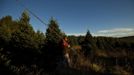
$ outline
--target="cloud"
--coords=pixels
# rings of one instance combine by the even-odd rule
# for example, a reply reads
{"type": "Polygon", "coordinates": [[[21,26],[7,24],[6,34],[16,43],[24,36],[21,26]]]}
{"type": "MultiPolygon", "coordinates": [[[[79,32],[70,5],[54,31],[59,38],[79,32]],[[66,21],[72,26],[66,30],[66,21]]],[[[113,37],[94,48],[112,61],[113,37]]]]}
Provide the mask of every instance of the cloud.
{"type": "Polygon", "coordinates": [[[71,35],[78,36],[85,36],[87,34],[85,33],[67,33],[67,35],[71,35]]]}
{"type": "Polygon", "coordinates": [[[120,33],[126,32],[124,33],[134,31],[134,29],[130,28],[114,28],[116,29],[104,30],[99,31],[99,33],[109,33],[120,32],[122,32],[120,33]]]}
{"type": "Polygon", "coordinates": [[[134,28],[116,28],[112,29],[106,30],[101,30],[94,34],[96,36],[108,36],[117,37],[130,36],[134,36],[134,28]]]}
{"type": "MultiPolygon", "coordinates": [[[[130,36],[134,36],[134,28],[115,28],[113,29],[101,30],[95,33],[90,33],[94,36],[100,36],[113,37],[119,37],[130,36]]],[[[67,35],[81,36],[79,35],[84,36],[86,35],[86,31],[85,33],[67,33],[67,35]]]]}

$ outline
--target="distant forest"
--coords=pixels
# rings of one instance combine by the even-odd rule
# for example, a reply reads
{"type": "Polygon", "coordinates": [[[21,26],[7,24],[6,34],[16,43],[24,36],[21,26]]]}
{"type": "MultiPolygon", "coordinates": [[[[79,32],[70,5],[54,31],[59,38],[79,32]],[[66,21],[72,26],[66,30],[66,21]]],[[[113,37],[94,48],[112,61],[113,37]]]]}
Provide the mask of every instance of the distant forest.
{"type": "Polygon", "coordinates": [[[58,23],[55,19],[51,18],[49,21],[48,27],[45,34],[43,32],[39,31],[35,31],[30,23],[30,16],[29,16],[27,11],[24,11],[19,19],[15,20],[13,20],[11,16],[5,16],[0,19],[0,75],[133,75],[134,73],[134,36],[122,37],[118,38],[116,37],[92,36],[89,30],[88,30],[86,35],[84,36],[69,36],[62,32],[62,31],[59,27],[58,23]],[[66,49],[62,46],[62,41],[64,37],[68,37],[68,42],[70,45],[70,47],[66,49]],[[65,58],[65,50],[66,50],[69,55],[69,63],[65,58]]]}

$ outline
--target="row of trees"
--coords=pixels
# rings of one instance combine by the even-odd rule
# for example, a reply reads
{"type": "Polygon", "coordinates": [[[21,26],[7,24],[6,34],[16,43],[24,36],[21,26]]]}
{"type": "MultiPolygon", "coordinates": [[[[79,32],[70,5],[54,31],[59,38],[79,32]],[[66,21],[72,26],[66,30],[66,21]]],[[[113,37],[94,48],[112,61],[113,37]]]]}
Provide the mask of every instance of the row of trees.
{"type": "Polygon", "coordinates": [[[115,50],[113,51],[124,50],[133,51],[134,49],[134,41],[133,36],[129,37],[130,36],[126,37],[117,38],[111,37],[100,37],[102,36],[98,37],[94,37],[90,34],[89,30],[88,30],[85,36],[69,36],[69,39],[71,39],[70,42],[70,44],[75,45],[80,45],[82,47],[82,51],[85,52],[86,57],[87,55],[91,55],[90,52],[97,50],[103,50],[110,51],[115,50]]]}
{"type": "MultiPolygon", "coordinates": [[[[11,16],[6,16],[0,19],[0,73],[4,72],[5,70],[5,73],[12,73],[18,75],[20,75],[22,72],[26,74],[22,74],[25,75],[27,74],[25,73],[30,73],[31,71],[34,75],[35,71],[37,73],[39,73],[47,71],[55,71],[55,70],[59,64],[62,64],[59,62],[64,60],[63,55],[64,50],[62,44],[63,37],[66,36],[60,29],[58,23],[52,18],[50,19],[47,30],[46,29],[46,34],[43,33],[39,31],[35,31],[30,23],[30,19],[29,15],[27,11],[24,11],[19,19],[15,20],[13,20],[11,16]],[[37,70],[33,70],[33,68],[35,69],[37,70]]],[[[87,33],[85,36],[77,36],[79,37],[73,36],[68,36],[69,42],[71,46],[75,46],[77,45],[81,47],[81,53],[87,57],[88,57],[94,54],[95,51],[100,50],[110,51],[115,50],[128,50],[133,51],[134,47],[134,42],[130,40],[126,42],[124,38],[120,38],[102,37],[93,37],[88,30],[87,33]]]]}
{"type": "MultiPolygon", "coordinates": [[[[10,67],[15,66],[16,68],[19,66],[24,65],[28,67],[32,65],[35,65],[46,70],[51,70],[54,68],[56,68],[57,62],[61,61],[62,60],[58,60],[62,58],[63,51],[61,43],[63,36],[65,36],[59,28],[58,23],[52,18],[50,19],[47,30],[46,31],[46,35],[43,33],[39,31],[34,31],[34,30],[30,23],[30,19],[29,15],[27,11],[24,11],[21,16],[20,19],[16,20],[13,20],[11,16],[6,16],[0,19],[0,50],[1,57],[6,56],[7,59],[8,57],[7,61],[10,60],[8,67],[8,68],[12,68],[10,67]]],[[[1,66],[2,65],[4,64],[0,62],[1,66]]],[[[0,61],[5,59],[3,58],[4,59],[0,59],[0,61]]],[[[11,69],[6,69],[9,70],[11,69]]]]}

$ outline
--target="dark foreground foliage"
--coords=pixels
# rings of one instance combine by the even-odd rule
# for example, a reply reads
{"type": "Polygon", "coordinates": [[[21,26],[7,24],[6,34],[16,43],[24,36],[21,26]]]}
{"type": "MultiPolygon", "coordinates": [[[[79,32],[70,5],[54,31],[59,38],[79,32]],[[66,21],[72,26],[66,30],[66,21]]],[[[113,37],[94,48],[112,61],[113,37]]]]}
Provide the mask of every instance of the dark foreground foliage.
{"type": "Polygon", "coordinates": [[[30,18],[27,12],[28,11],[24,11],[21,16],[19,20],[13,20],[11,16],[6,16],[0,19],[0,75],[130,75],[134,74],[134,50],[134,40],[133,36],[129,37],[120,38],[104,37],[93,37],[88,30],[86,36],[68,36],[69,42],[71,46],[72,47],[67,49],[69,54],[70,62],[71,63],[67,63],[64,57],[64,50],[65,50],[62,45],[62,40],[64,36],[66,36],[60,29],[58,23],[52,18],[50,19],[48,27],[45,34],[39,31],[34,31],[34,30],[29,22],[30,18]]]}

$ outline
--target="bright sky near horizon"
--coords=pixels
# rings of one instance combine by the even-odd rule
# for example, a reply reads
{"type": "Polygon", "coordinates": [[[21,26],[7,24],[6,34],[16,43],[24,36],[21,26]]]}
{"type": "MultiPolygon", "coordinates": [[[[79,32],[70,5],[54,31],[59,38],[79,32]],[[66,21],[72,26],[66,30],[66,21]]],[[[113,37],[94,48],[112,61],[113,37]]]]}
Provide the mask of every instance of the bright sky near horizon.
{"type": "MultiPolygon", "coordinates": [[[[86,33],[88,29],[89,29],[92,34],[96,36],[96,35],[103,36],[129,36],[134,35],[134,0],[0,0],[0,18],[4,17],[2,16],[10,15],[14,18],[12,19],[20,19],[18,18],[22,15],[20,14],[26,9],[23,7],[19,5],[22,4],[37,15],[39,17],[47,23],[51,17],[55,17],[59,24],[61,30],[65,32],[67,34],[72,34],[77,35],[81,34],[82,35],[86,33]]],[[[30,22],[36,31],[37,30],[42,30],[44,33],[47,27],[45,26],[32,15],[30,14],[31,19],[30,22]]]]}

